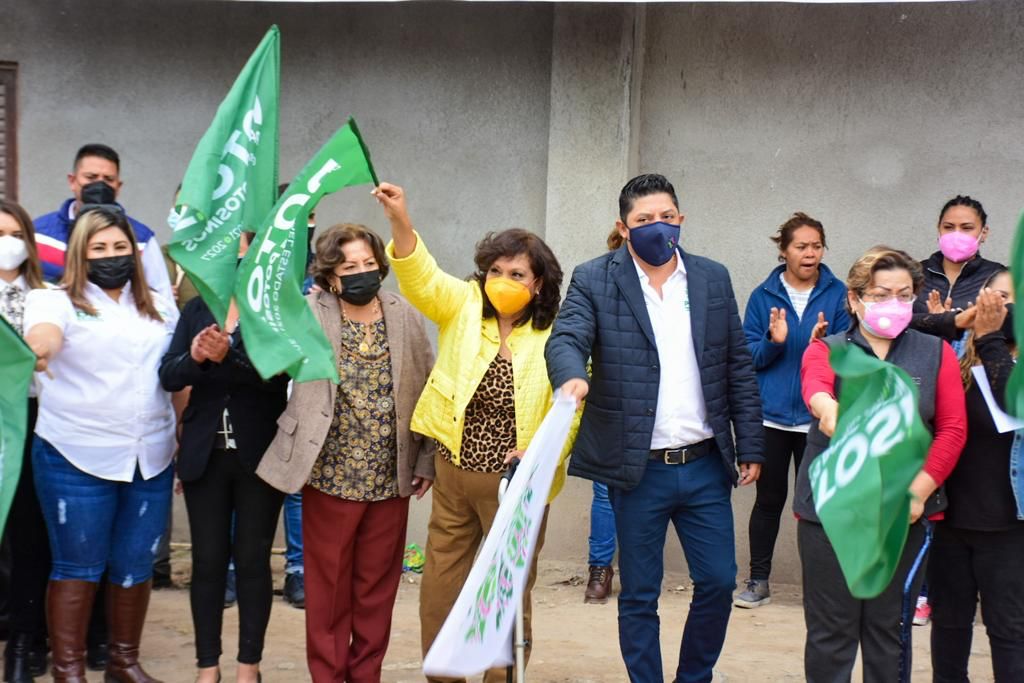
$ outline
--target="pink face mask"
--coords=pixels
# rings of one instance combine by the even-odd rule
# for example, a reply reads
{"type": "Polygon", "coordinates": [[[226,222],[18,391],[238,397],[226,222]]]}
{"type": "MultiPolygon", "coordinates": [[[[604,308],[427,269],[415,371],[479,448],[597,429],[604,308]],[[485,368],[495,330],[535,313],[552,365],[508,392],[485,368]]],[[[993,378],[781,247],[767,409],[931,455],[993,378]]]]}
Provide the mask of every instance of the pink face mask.
{"type": "Polygon", "coordinates": [[[894,298],[884,302],[867,302],[861,301],[865,308],[865,313],[862,322],[869,332],[878,337],[892,339],[896,337],[906,329],[911,321],[913,310],[912,302],[901,302],[894,298]]]}
{"type": "Polygon", "coordinates": [[[979,243],[978,239],[968,234],[958,231],[953,231],[941,235],[939,239],[939,245],[941,253],[948,259],[954,263],[958,263],[966,261],[973,257],[977,252],[979,247],[979,243]]]}

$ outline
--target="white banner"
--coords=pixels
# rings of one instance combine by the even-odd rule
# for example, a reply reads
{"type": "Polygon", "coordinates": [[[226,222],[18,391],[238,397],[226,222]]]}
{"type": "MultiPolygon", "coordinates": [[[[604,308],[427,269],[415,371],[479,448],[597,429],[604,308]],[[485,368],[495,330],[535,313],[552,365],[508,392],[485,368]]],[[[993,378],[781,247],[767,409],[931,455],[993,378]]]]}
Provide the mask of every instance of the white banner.
{"type": "Polygon", "coordinates": [[[455,604],[423,662],[425,675],[460,677],[475,675],[488,669],[509,665],[512,660],[511,643],[516,611],[525,587],[551,486],[576,408],[574,400],[557,397],[531,442],[501,502],[491,529],[455,604]]]}

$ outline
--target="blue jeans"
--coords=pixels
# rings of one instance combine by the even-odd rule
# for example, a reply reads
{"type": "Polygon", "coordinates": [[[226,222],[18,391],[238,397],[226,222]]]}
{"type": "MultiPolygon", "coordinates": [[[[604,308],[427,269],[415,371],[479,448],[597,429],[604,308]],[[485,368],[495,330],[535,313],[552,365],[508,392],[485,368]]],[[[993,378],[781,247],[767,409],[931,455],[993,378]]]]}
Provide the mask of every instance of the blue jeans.
{"type": "Polygon", "coordinates": [[[673,524],[682,546],[694,585],[692,599],[681,644],[675,683],[704,683],[712,680],[712,670],[721,652],[731,611],[736,572],[733,520],[730,498],[732,485],[717,449],[701,459],[684,465],[669,465],[656,460],[650,460],[640,484],[632,490],[610,489],[620,549],[619,564],[621,590],[618,602],[620,648],[631,680],[635,683],[663,682],[658,605],[664,569],[665,536],[669,521],[673,524]]]}
{"type": "Polygon", "coordinates": [[[615,517],[609,500],[608,487],[604,484],[597,482],[593,482],[593,495],[591,508],[588,565],[593,566],[611,566],[614,557],[616,544],[615,527],[615,517]]]}
{"type": "Polygon", "coordinates": [[[302,526],[302,492],[294,494],[290,494],[285,497],[283,508],[284,527],[286,544],[285,558],[286,562],[285,574],[304,573],[302,526]]]}
{"type": "Polygon", "coordinates": [[[134,480],[130,483],[105,480],[86,473],[73,466],[47,441],[35,435],[32,450],[32,461],[37,493],[45,521],[52,555],[51,580],[79,580],[99,582],[106,570],[110,582],[126,588],[146,582],[151,578],[154,559],[165,531],[172,498],[173,466],[168,466],[162,474],[145,481],[137,468],[134,480]]]}

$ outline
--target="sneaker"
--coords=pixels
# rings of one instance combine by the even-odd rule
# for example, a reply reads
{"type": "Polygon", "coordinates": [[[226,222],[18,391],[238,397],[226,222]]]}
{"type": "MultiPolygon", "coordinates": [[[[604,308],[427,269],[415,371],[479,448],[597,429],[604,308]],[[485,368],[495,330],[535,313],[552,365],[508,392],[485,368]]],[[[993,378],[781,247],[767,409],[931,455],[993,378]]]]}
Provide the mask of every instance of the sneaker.
{"type": "Polygon", "coordinates": [[[305,603],[304,580],[304,574],[297,572],[286,575],[283,593],[284,600],[298,609],[304,609],[305,603]]]}
{"type": "Polygon", "coordinates": [[[224,598],[224,607],[228,608],[233,606],[237,603],[236,573],[233,568],[229,568],[226,575],[226,582],[224,598]]]}
{"type": "Polygon", "coordinates": [[[590,604],[606,604],[613,591],[612,580],[614,573],[612,566],[590,566],[588,583],[585,593],[584,602],[590,604]]]}
{"type": "Polygon", "coordinates": [[[913,619],[913,624],[916,626],[922,626],[926,625],[930,622],[931,610],[927,597],[919,595],[913,619]]]}
{"type": "Polygon", "coordinates": [[[749,579],[746,583],[746,589],[735,597],[733,604],[737,607],[746,608],[755,608],[770,604],[771,602],[769,580],[749,579]]]}

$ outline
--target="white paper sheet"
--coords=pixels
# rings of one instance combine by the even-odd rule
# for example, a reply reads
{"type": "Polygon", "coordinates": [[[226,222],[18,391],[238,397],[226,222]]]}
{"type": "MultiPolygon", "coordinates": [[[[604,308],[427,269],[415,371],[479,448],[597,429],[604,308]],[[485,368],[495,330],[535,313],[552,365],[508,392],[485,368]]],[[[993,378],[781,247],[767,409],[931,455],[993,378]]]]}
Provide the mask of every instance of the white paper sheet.
{"type": "Polygon", "coordinates": [[[972,367],[972,373],[989,409],[998,432],[1003,433],[1024,428],[1024,420],[1012,416],[1002,410],[996,401],[983,366],[972,367]]]}

